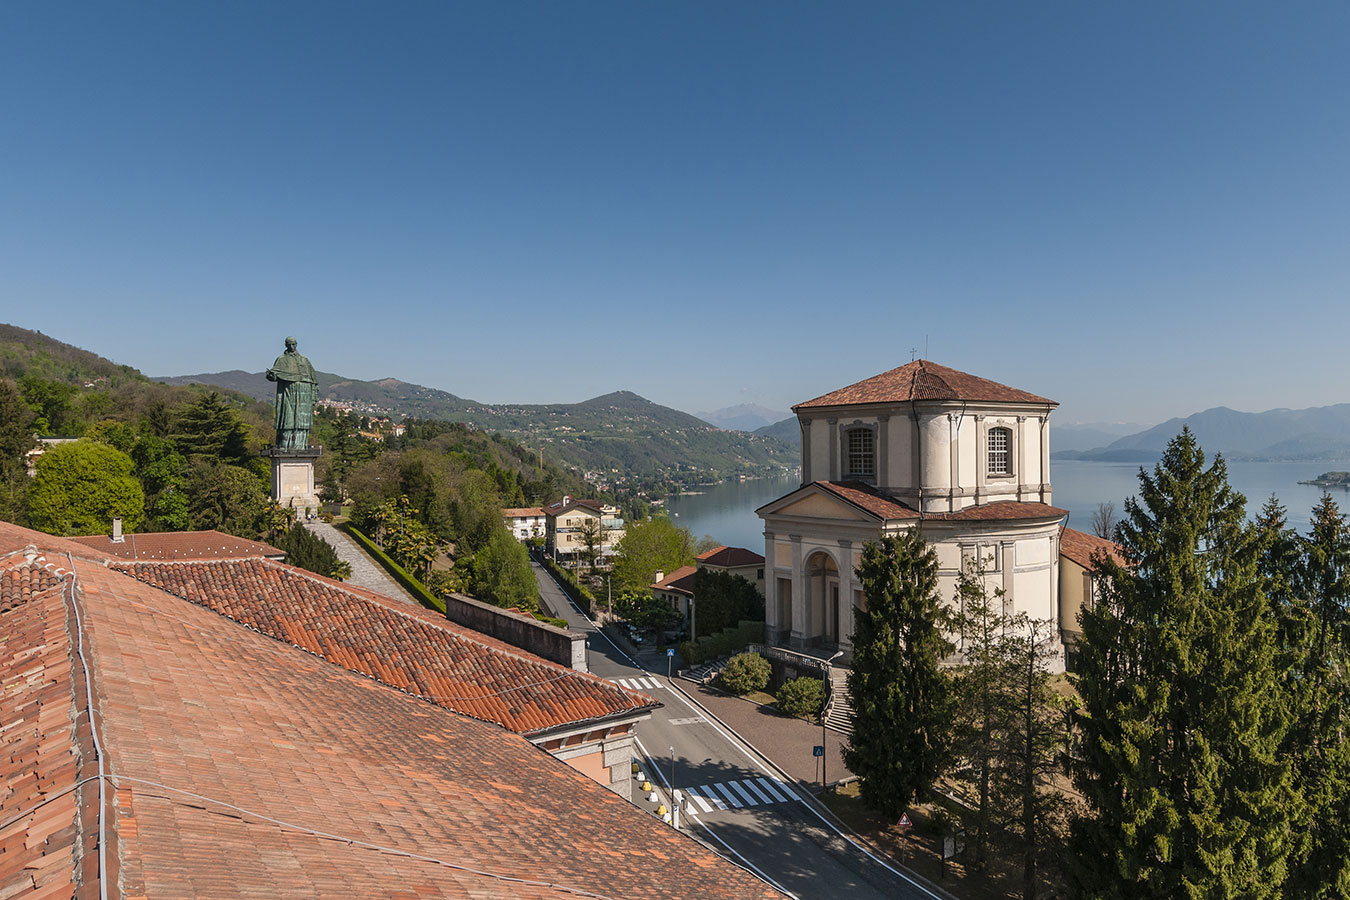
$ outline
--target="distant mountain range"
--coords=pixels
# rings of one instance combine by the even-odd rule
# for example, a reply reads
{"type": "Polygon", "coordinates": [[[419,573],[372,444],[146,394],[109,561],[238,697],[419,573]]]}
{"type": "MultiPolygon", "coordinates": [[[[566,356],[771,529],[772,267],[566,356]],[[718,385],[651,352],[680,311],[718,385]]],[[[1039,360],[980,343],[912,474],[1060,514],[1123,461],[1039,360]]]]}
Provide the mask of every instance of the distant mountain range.
{"type": "MultiPolygon", "coordinates": [[[[1258,413],[1244,413],[1224,407],[1217,407],[1182,418],[1173,418],[1161,424],[1119,438],[1091,450],[1058,450],[1051,455],[1055,458],[1131,462],[1147,462],[1158,458],[1170,440],[1185,427],[1189,428],[1207,454],[1221,453],[1232,459],[1268,460],[1322,460],[1350,458],[1350,407],[1349,403],[1302,409],[1274,409],[1258,413]]],[[[1052,429],[1052,446],[1060,446],[1057,429],[1052,429]]]]}
{"type": "Polygon", "coordinates": [[[752,432],[778,421],[782,415],[781,411],[771,409],[753,404],[743,404],[708,412],[694,413],[700,419],[723,429],[752,432]]]}
{"type": "MultiPolygon", "coordinates": [[[[393,378],[371,381],[352,380],[335,374],[317,372],[320,399],[350,404],[360,414],[398,418],[411,417],[464,423],[483,431],[496,432],[528,446],[544,445],[545,453],[557,461],[597,474],[598,480],[613,483],[666,479],[686,484],[744,474],[765,474],[798,465],[798,444],[756,434],[720,429],[692,415],[653,403],[631,392],[621,391],[573,404],[487,404],[393,378]]],[[[156,379],[175,384],[203,384],[234,389],[271,401],[276,388],[260,373],[232,371],[156,379]]]]}

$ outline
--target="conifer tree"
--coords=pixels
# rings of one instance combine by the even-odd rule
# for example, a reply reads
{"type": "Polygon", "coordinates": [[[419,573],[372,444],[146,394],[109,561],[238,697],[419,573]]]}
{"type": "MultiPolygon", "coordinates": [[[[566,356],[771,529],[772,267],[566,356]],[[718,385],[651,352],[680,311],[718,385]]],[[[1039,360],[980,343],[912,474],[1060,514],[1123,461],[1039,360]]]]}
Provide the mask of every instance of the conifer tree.
{"type": "Polygon", "coordinates": [[[855,612],[854,667],[848,682],[855,716],[852,737],[843,757],[849,768],[860,776],[860,794],[867,805],[896,818],[914,798],[924,799],[933,785],[951,763],[955,701],[952,680],[939,664],[956,648],[941,633],[946,614],[937,594],[938,558],[915,529],[865,544],[858,573],[866,599],[866,608],[855,612]]]}
{"type": "Polygon", "coordinates": [[[1188,429],[1170,443],[1151,476],[1140,470],[1140,497],[1128,499],[1117,534],[1129,564],[1127,569],[1101,554],[1094,569],[1105,587],[1100,604],[1081,613],[1083,636],[1078,687],[1083,701],[1082,754],[1074,779],[1090,810],[1074,827],[1073,881],[1078,896],[1092,898],[1263,898],[1281,895],[1299,806],[1289,760],[1278,753],[1288,725],[1286,696],[1275,663],[1275,629],[1257,570],[1260,548],[1255,531],[1245,525],[1244,499],[1229,487],[1222,457],[1209,466],[1188,429]]]}
{"type": "Polygon", "coordinates": [[[963,662],[956,677],[957,709],[955,727],[956,744],[974,783],[976,801],[970,828],[975,865],[983,866],[986,861],[990,821],[992,772],[1000,717],[999,698],[1004,627],[1001,605],[1004,590],[988,591],[983,569],[969,564],[958,576],[956,592],[959,620],[960,651],[963,662]]]}
{"type": "Polygon", "coordinates": [[[1325,492],[1313,512],[1310,535],[1301,541],[1303,553],[1297,576],[1298,616],[1289,616],[1301,625],[1299,647],[1303,652],[1295,659],[1291,681],[1297,718],[1286,742],[1286,752],[1293,758],[1298,780],[1306,801],[1306,814],[1295,832],[1301,844],[1284,895],[1289,898],[1342,898],[1350,896],[1350,733],[1350,593],[1350,530],[1335,501],[1325,492]]]}

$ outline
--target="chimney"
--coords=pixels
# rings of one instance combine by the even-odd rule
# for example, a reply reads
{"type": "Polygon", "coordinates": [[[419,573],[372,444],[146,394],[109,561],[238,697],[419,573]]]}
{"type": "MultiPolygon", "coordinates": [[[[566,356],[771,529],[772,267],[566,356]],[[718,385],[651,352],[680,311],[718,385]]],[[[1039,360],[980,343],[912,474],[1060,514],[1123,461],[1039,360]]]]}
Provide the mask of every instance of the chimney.
{"type": "Polygon", "coordinates": [[[112,530],[111,539],[113,543],[123,543],[122,517],[114,517],[112,520],[112,530]]]}
{"type": "Polygon", "coordinates": [[[652,584],[658,584],[664,580],[665,574],[663,571],[658,571],[654,573],[653,580],[652,584]]]}
{"type": "Polygon", "coordinates": [[[565,507],[569,502],[570,504],[571,499],[570,495],[564,495],[562,501],[562,505],[565,507]]]}

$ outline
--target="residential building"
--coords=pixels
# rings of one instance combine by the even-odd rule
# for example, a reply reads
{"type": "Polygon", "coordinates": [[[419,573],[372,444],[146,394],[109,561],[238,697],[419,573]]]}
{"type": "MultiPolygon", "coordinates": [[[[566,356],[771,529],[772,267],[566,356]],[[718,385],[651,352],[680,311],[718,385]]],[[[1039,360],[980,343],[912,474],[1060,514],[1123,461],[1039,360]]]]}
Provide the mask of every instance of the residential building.
{"type": "Polygon", "coordinates": [[[854,611],[867,603],[855,575],[865,542],[918,527],[938,554],[940,595],[954,599],[956,578],[963,569],[981,571],[990,592],[1001,590],[1004,611],[1062,623],[1059,604],[1060,528],[1067,512],[1053,506],[1049,461],[1049,418],[1057,404],[1052,400],[921,359],[794,406],[802,434],[802,487],[757,510],[765,525],[767,641],[799,649],[840,650],[850,657],[854,611]]]}
{"type": "Polygon", "coordinates": [[[1100,586],[1092,574],[1094,556],[1102,552],[1122,566],[1126,563],[1120,546],[1113,541],[1073,529],[1064,527],[1061,532],[1060,612],[1062,633],[1067,652],[1071,655],[1082,634],[1078,619],[1081,610],[1093,606],[1100,598],[1100,586]]]}
{"type": "Polygon", "coordinates": [[[0,801],[0,896],[221,897],[522,897],[729,898],[782,896],[766,884],[596,783],[602,772],[539,750],[556,741],[562,751],[587,740],[577,732],[620,729],[657,704],[639,693],[544,662],[391,600],[252,555],[185,561],[131,561],[79,543],[0,523],[0,781],[9,787],[0,801]]]}
{"type": "Polygon", "coordinates": [[[596,534],[598,557],[612,557],[615,547],[624,535],[624,522],[617,507],[594,500],[583,500],[565,496],[560,502],[544,507],[546,550],[557,558],[576,559],[587,551],[587,533],[596,534]]]}
{"type": "Polygon", "coordinates": [[[697,555],[694,566],[683,566],[667,575],[659,572],[650,588],[655,596],[666,601],[683,616],[692,635],[697,606],[694,588],[696,573],[700,570],[716,571],[737,576],[756,586],[762,597],[764,578],[764,557],[748,549],[721,546],[697,555]]]}
{"type": "Polygon", "coordinates": [[[501,510],[506,525],[518,541],[523,542],[533,539],[543,539],[547,532],[547,524],[542,506],[541,507],[511,508],[501,510]]]}

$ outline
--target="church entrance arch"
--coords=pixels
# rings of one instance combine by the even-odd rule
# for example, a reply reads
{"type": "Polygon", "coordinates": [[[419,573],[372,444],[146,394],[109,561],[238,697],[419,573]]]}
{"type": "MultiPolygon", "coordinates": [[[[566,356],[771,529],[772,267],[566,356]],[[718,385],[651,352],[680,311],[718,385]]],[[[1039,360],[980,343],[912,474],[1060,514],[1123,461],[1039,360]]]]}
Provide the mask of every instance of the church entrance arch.
{"type": "Polygon", "coordinates": [[[824,645],[838,645],[840,638],[840,582],[838,565],[830,554],[823,551],[817,551],[807,558],[805,571],[808,594],[808,614],[811,631],[808,636],[812,643],[824,645]]]}

